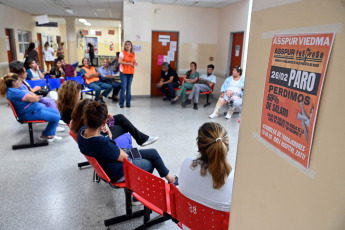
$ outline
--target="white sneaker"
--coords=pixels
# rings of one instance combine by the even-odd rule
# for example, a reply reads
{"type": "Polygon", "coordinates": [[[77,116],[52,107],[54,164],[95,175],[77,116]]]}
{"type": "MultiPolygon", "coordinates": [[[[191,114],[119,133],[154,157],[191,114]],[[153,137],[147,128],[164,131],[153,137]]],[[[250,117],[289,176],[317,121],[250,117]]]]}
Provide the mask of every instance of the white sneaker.
{"type": "Polygon", "coordinates": [[[62,120],[61,119],[58,123],[61,125],[68,125],[62,120]]]}
{"type": "Polygon", "coordinates": [[[65,128],[59,126],[56,128],[56,132],[61,132],[65,131],[65,128]]]}
{"type": "Polygon", "coordinates": [[[43,140],[41,141],[46,140],[50,143],[53,142],[57,142],[63,139],[61,138],[63,137],[56,136],[56,135],[54,136],[49,138],[49,137],[44,136],[40,136],[39,139],[39,140],[43,140]]]}
{"type": "Polygon", "coordinates": [[[234,108],[232,107],[231,106],[227,113],[225,117],[226,119],[230,119],[232,116],[234,112],[234,108]]]}
{"type": "Polygon", "coordinates": [[[209,115],[210,120],[211,119],[215,118],[219,116],[217,113],[211,113],[213,114],[209,115]]]}
{"type": "Polygon", "coordinates": [[[232,115],[228,112],[225,117],[226,119],[230,119],[232,115]]]}
{"type": "Polygon", "coordinates": [[[150,136],[147,141],[142,144],[141,146],[146,146],[153,143],[158,140],[159,137],[152,137],[150,136]]]}

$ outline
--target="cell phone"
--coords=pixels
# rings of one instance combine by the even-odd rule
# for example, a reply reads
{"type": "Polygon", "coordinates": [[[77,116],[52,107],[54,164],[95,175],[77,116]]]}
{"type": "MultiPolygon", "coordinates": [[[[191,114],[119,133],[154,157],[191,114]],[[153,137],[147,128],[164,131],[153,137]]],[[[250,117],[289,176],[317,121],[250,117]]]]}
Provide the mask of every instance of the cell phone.
{"type": "Polygon", "coordinates": [[[132,148],[130,151],[133,159],[141,159],[142,157],[138,149],[136,148],[132,148]]]}

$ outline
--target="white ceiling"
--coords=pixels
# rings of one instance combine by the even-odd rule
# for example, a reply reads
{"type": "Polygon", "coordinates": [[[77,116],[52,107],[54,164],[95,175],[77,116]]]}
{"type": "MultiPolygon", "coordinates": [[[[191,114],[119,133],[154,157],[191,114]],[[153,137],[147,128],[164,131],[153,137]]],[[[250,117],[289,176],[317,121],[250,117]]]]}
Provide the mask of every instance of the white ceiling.
{"type": "MultiPolygon", "coordinates": [[[[122,16],[123,0],[0,0],[0,2],[6,5],[29,13],[35,15],[60,16],[60,17],[71,16],[86,18],[93,18],[110,19],[121,20],[122,16]],[[66,9],[72,9],[75,13],[75,15],[71,15],[66,12],[66,9]]],[[[241,1],[242,0],[125,0],[123,1],[136,2],[151,2],[154,4],[159,4],[178,5],[200,7],[205,7],[220,8],[233,3],[241,1]]]]}

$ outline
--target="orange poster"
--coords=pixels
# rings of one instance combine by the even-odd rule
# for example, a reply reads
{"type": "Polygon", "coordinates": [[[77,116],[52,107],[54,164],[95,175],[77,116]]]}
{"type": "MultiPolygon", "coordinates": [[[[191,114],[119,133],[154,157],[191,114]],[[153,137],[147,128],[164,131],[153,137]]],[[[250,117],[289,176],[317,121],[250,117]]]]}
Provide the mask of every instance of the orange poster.
{"type": "Polygon", "coordinates": [[[261,137],[306,168],[308,168],[318,108],[327,66],[331,51],[335,34],[333,33],[315,33],[311,34],[301,34],[277,35],[273,37],[266,79],[262,109],[261,128],[260,133],[261,137]]]}

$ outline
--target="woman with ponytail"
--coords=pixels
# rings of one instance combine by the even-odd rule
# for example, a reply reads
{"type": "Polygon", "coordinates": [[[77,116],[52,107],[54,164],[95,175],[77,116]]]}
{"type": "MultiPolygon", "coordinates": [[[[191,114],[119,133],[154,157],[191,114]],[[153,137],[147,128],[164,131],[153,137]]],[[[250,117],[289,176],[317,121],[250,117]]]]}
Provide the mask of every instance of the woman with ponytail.
{"type": "Polygon", "coordinates": [[[185,160],[181,168],[179,179],[179,188],[182,193],[189,198],[197,202],[214,209],[222,211],[230,212],[233,181],[233,173],[231,173],[232,169],[226,157],[229,150],[229,142],[228,135],[224,127],[217,123],[209,122],[204,124],[199,128],[197,140],[197,144],[199,151],[199,156],[195,158],[190,157],[185,160]]]}

